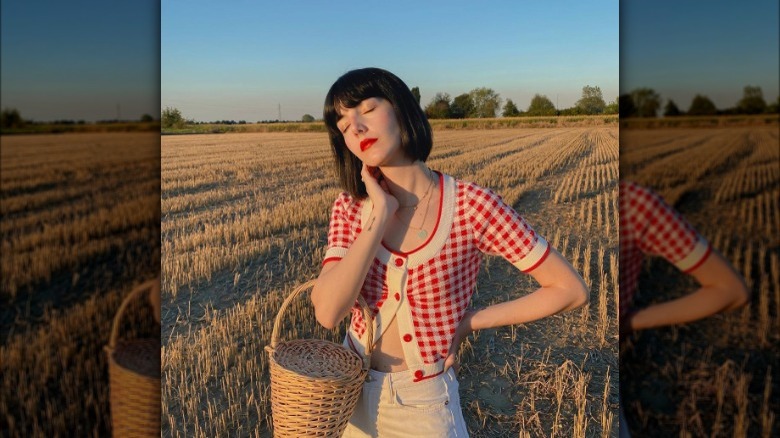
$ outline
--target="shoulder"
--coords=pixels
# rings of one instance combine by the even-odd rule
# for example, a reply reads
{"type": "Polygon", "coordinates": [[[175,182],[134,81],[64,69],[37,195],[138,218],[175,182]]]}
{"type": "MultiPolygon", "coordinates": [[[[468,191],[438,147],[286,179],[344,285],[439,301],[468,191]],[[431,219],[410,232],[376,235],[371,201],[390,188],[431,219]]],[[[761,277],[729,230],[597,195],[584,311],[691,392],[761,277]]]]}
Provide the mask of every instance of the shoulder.
{"type": "Polygon", "coordinates": [[[347,192],[343,190],[337,197],[333,204],[333,209],[343,213],[350,217],[355,215],[359,211],[363,204],[363,200],[355,198],[347,192]]]}
{"type": "Polygon", "coordinates": [[[668,206],[660,195],[649,188],[630,181],[621,181],[619,187],[619,212],[622,219],[636,226],[649,222],[655,222],[657,216],[665,216],[674,215],[677,213],[669,206],[668,206]]]}
{"type": "Polygon", "coordinates": [[[501,201],[501,197],[491,189],[479,185],[473,182],[465,181],[455,179],[459,198],[460,196],[466,201],[468,206],[473,207],[477,207],[481,204],[493,204],[497,205],[497,201],[501,201]]]}
{"type": "Polygon", "coordinates": [[[621,197],[621,201],[626,202],[632,207],[640,205],[643,203],[653,203],[655,204],[663,201],[660,195],[655,192],[651,189],[631,181],[621,180],[619,183],[619,189],[621,197]]]}
{"type": "Polygon", "coordinates": [[[342,191],[337,197],[333,205],[337,205],[346,209],[362,205],[363,200],[354,197],[346,191],[342,191]]]}
{"type": "Polygon", "coordinates": [[[491,189],[472,182],[457,180],[459,199],[463,202],[464,210],[472,220],[481,220],[497,215],[495,214],[504,215],[512,208],[505,204],[501,196],[491,189]]]}

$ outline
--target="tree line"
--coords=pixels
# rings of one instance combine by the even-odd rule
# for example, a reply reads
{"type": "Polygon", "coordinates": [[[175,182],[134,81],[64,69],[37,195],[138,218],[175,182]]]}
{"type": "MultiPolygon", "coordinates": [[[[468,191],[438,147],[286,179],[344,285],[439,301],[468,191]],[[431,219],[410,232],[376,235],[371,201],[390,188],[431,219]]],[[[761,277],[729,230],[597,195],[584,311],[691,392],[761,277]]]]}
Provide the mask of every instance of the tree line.
{"type": "MultiPolygon", "coordinates": [[[[497,117],[499,113],[503,117],[574,115],[613,114],[618,114],[618,105],[617,101],[605,103],[601,89],[597,86],[586,85],[582,89],[582,96],[572,108],[558,109],[546,95],[535,94],[528,107],[525,111],[520,110],[514,102],[510,99],[503,100],[493,89],[484,87],[477,88],[452,98],[448,93],[438,92],[424,108],[424,112],[429,119],[489,118],[497,117]]],[[[411,91],[419,103],[420,99],[419,87],[413,87],[411,91]]]]}
{"type": "MultiPolygon", "coordinates": [[[[780,95],[775,103],[767,104],[764,99],[761,87],[748,85],[743,88],[743,95],[733,108],[718,109],[709,97],[701,94],[696,94],[690,104],[687,111],[683,111],[672,99],[667,99],[662,111],[663,117],[672,117],[685,115],[696,116],[778,113],[780,106],[780,95]]],[[[618,97],[619,114],[621,118],[636,117],[657,117],[661,108],[662,98],[653,88],[641,87],[618,97]]]]}
{"type": "MultiPolygon", "coordinates": [[[[23,128],[28,125],[84,125],[88,123],[84,120],[61,119],[44,122],[23,118],[20,113],[16,108],[4,108],[0,114],[0,128],[7,129],[14,129],[23,128]]],[[[145,123],[151,123],[155,119],[149,114],[144,114],[137,120],[121,120],[113,119],[99,120],[93,123],[99,124],[118,123],[123,123],[139,121],[145,123]]]]}
{"type": "MultiPolygon", "coordinates": [[[[634,117],[657,117],[661,108],[661,95],[651,88],[643,87],[619,96],[615,101],[606,104],[600,87],[585,85],[582,89],[581,98],[570,108],[558,109],[546,95],[535,94],[525,111],[520,110],[512,99],[503,100],[492,88],[480,87],[452,98],[448,93],[438,92],[424,108],[425,115],[431,119],[493,118],[499,115],[503,117],[591,115],[602,114],[619,114],[621,118],[634,117]]],[[[684,116],[777,113],[780,106],[780,96],[776,102],[769,104],[764,100],[761,88],[757,86],[745,86],[742,99],[732,108],[718,109],[707,96],[697,94],[693,99],[687,111],[683,111],[673,100],[668,99],[663,109],[663,117],[684,116]]],[[[161,123],[163,128],[182,128],[186,125],[206,123],[185,119],[178,109],[167,107],[161,113],[161,123]]],[[[246,121],[221,120],[207,123],[218,124],[246,124],[246,121]]],[[[414,87],[410,89],[419,104],[421,99],[419,87],[414,87]]],[[[305,114],[300,121],[305,122],[313,122],[317,120],[310,114],[305,114]]],[[[278,123],[283,122],[278,120],[264,120],[256,123],[278,123]]]]}

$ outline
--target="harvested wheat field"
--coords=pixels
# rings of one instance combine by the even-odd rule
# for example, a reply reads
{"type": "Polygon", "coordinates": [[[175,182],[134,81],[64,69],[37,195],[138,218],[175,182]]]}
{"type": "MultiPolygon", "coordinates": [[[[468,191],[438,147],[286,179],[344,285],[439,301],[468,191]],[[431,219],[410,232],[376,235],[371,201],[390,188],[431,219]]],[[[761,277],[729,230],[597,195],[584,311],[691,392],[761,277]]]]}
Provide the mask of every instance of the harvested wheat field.
{"type": "MultiPolygon", "coordinates": [[[[326,133],[238,133],[217,135],[164,136],[162,140],[163,435],[175,437],[272,436],[268,362],[264,347],[269,341],[274,319],[285,296],[297,285],[317,276],[323,259],[331,207],[338,194],[326,133]]],[[[574,264],[590,287],[590,306],[538,322],[478,332],[465,341],[461,351],[460,388],[461,402],[471,436],[617,436],[618,380],[617,341],[617,225],[618,129],[614,126],[454,131],[436,131],[434,148],[429,163],[432,168],[494,189],[574,264]]],[[[498,257],[484,260],[472,304],[478,308],[517,297],[536,289],[535,282],[498,257]]],[[[331,333],[317,325],[309,299],[300,299],[286,315],[283,339],[315,337],[341,342],[346,324],[331,333]]]]}
{"type": "MultiPolygon", "coordinates": [[[[0,436],[107,436],[111,431],[107,359],[102,347],[107,344],[112,321],[121,301],[135,284],[156,276],[159,269],[159,133],[88,133],[84,134],[48,134],[2,137],[0,183],[0,203],[2,214],[2,262],[0,276],[0,436]]],[[[122,337],[157,336],[159,331],[144,302],[131,307],[122,333],[122,337]]]]}
{"type": "MultiPolygon", "coordinates": [[[[691,223],[742,274],[751,293],[750,303],[746,307],[691,324],[647,331],[633,335],[621,357],[621,384],[628,421],[633,425],[659,431],[655,436],[779,436],[780,430],[777,414],[780,410],[780,361],[777,354],[780,337],[780,154],[778,130],[776,126],[690,129],[628,130],[621,132],[621,176],[655,189],[691,223]]],[[[678,297],[697,288],[695,281],[678,272],[662,259],[648,260],[640,279],[636,303],[640,307],[678,297]]]]}

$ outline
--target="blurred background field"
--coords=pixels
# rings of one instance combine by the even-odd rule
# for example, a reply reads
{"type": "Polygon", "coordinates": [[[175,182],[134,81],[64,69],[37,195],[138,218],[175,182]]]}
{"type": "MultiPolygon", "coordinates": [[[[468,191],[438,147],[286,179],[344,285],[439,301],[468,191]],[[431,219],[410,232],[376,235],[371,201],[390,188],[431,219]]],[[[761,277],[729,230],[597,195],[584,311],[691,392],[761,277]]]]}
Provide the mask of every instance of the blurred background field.
{"type": "MultiPolygon", "coordinates": [[[[629,179],[654,189],[682,214],[744,277],[752,295],[750,303],[744,308],[691,324],[647,331],[632,335],[621,356],[620,377],[623,403],[630,423],[636,428],[656,431],[635,436],[778,436],[780,429],[776,416],[780,409],[780,362],[777,354],[780,338],[780,143],[776,116],[769,126],[692,128],[666,129],[621,129],[620,161],[622,178],[629,179]]],[[[648,260],[640,279],[636,302],[638,308],[677,297],[696,289],[696,283],[661,259],[648,260]]]]}
{"type": "MultiPolygon", "coordinates": [[[[92,133],[1,136],[0,198],[2,237],[2,261],[0,279],[0,436],[107,436],[111,430],[107,362],[103,347],[107,342],[115,312],[122,300],[134,286],[159,274],[159,132],[119,133],[92,133]]],[[[159,336],[159,331],[145,302],[140,301],[132,306],[121,332],[123,337],[159,336]]]]}
{"type": "MultiPolygon", "coordinates": [[[[272,432],[266,346],[280,302],[295,286],[317,275],[324,255],[330,208],[338,192],[325,133],[238,133],[227,135],[162,136],[162,244],[163,436],[270,436],[272,432]]],[[[617,221],[618,138],[617,123],[603,126],[557,127],[543,129],[437,130],[429,165],[435,169],[494,189],[572,262],[591,288],[590,306],[534,323],[480,332],[470,337],[462,349],[461,402],[471,436],[617,436],[618,379],[616,302],[617,298],[617,221]]],[[[480,307],[518,297],[535,289],[535,282],[498,257],[485,259],[472,305],[480,307]]],[[[288,313],[283,338],[318,337],[341,342],[344,326],[331,334],[317,326],[309,299],[300,299],[288,313]]]]}

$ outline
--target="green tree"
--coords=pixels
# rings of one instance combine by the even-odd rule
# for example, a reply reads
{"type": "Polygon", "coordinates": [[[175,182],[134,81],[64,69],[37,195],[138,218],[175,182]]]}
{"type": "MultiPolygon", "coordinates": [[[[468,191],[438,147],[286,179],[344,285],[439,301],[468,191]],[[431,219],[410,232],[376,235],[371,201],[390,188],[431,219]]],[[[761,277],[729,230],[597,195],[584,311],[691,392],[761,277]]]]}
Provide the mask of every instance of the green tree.
{"type": "Polygon", "coordinates": [[[748,86],[744,86],[742,99],[738,102],[737,107],[739,112],[747,114],[756,114],[765,112],[767,108],[767,105],[763,97],[761,87],[757,86],[748,86]]]}
{"type": "Polygon", "coordinates": [[[717,114],[717,109],[713,102],[707,97],[702,95],[697,94],[693,99],[688,112],[689,115],[713,115],[717,114]]]}
{"type": "Polygon", "coordinates": [[[413,96],[414,96],[418,104],[420,104],[421,98],[419,87],[414,87],[410,89],[413,96]]]}
{"type": "Polygon", "coordinates": [[[178,129],[182,128],[185,124],[185,120],[180,111],[176,108],[167,107],[162,111],[161,118],[161,124],[163,128],[174,128],[178,129]]]}
{"type": "Polygon", "coordinates": [[[448,118],[450,115],[450,97],[448,93],[437,93],[425,109],[426,116],[430,119],[439,119],[448,118]]]}
{"type": "Polygon", "coordinates": [[[779,113],[780,111],[780,96],[778,96],[777,100],[773,103],[767,106],[767,112],[770,113],[779,113]]]}
{"type": "Polygon", "coordinates": [[[152,116],[149,114],[143,114],[141,117],[140,121],[144,123],[149,123],[153,121],[153,116],[152,116]]]}
{"type": "Polygon", "coordinates": [[[554,105],[547,96],[543,95],[535,94],[531,101],[526,114],[532,116],[545,116],[556,115],[557,111],[554,105]]]}
{"type": "Polygon", "coordinates": [[[450,117],[455,118],[462,118],[473,117],[475,112],[474,105],[470,93],[464,93],[456,97],[455,97],[450,107],[450,117]]]}
{"type": "Polygon", "coordinates": [[[632,98],[630,94],[623,94],[618,97],[618,112],[620,118],[628,118],[637,116],[637,110],[632,98]]]}
{"type": "Polygon", "coordinates": [[[604,112],[606,105],[600,87],[587,85],[582,88],[582,95],[580,100],[576,103],[576,107],[578,107],[583,114],[600,114],[604,112]]]}
{"type": "Polygon", "coordinates": [[[577,106],[574,106],[570,108],[560,109],[557,110],[557,115],[564,116],[574,116],[578,115],[585,114],[581,108],[577,106]]]}
{"type": "Polygon", "coordinates": [[[674,101],[670,99],[669,98],[664,108],[663,116],[667,117],[671,117],[683,115],[674,101]]]}
{"type": "Polygon", "coordinates": [[[512,100],[508,98],[504,106],[502,114],[503,117],[516,117],[520,115],[521,114],[519,110],[512,100]]]}
{"type": "Polygon", "coordinates": [[[5,128],[16,128],[24,126],[25,122],[20,115],[17,109],[7,108],[2,111],[0,118],[0,127],[5,128]]]}
{"type": "Polygon", "coordinates": [[[312,115],[308,114],[304,114],[302,117],[302,122],[307,122],[305,123],[314,122],[315,120],[315,119],[312,115]]]}
{"type": "Polygon", "coordinates": [[[482,87],[473,89],[469,93],[474,106],[474,117],[481,118],[491,118],[496,117],[496,114],[500,108],[501,103],[501,99],[498,93],[489,88],[482,87]]]}
{"type": "Polygon", "coordinates": [[[605,106],[604,113],[605,114],[618,114],[619,112],[619,106],[618,99],[616,99],[605,106]]]}
{"type": "Polygon", "coordinates": [[[636,89],[631,92],[631,98],[636,110],[636,115],[639,117],[656,117],[661,104],[661,96],[652,89],[644,87],[636,89]]]}

